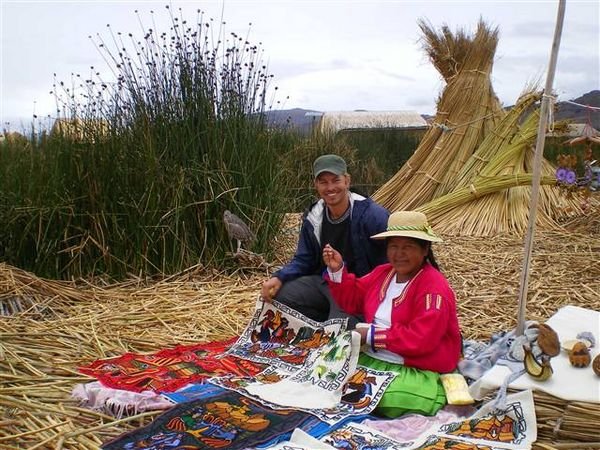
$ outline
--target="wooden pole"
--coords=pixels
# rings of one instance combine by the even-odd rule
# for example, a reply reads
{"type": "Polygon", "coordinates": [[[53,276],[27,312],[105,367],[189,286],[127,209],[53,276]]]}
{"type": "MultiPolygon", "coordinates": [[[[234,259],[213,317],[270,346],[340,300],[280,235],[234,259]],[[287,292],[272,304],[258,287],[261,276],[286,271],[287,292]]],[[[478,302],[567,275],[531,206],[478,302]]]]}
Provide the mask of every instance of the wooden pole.
{"type": "Polygon", "coordinates": [[[525,244],[524,257],[520,279],[520,285],[518,305],[517,326],[517,335],[522,335],[524,332],[530,263],[534,238],[538,203],[541,174],[541,166],[546,132],[546,128],[549,106],[552,96],[552,90],[558,53],[561,37],[564,19],[566,0],[559,0],[559,4],[554,36],[547,76],[540,111],[540,117],[538,129],[534,160],[533,174],[528,223],[525,239],[525,244]]]}

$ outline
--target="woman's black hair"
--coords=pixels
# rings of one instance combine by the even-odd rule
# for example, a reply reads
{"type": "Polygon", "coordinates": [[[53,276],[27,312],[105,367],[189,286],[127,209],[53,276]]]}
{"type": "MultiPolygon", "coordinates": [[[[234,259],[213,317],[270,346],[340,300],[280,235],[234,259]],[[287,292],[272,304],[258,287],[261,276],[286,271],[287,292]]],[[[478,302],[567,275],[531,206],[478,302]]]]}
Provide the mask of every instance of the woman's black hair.
{"type": "Polygon", "coordinates": [[[436,270],[441,271],[441,270],[436,260],[432,249],[431,242],[427,242],[429,243],[428,255],[427,253],[426,259],[436,270]]]}

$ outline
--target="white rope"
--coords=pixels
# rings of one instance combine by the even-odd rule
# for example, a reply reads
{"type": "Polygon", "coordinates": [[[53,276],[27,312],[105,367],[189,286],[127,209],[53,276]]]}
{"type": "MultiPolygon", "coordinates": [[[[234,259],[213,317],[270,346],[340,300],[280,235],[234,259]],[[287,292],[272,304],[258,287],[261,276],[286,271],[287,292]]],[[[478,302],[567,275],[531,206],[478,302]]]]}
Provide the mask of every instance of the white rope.
{"type": "Polygon", "coordinates": [[[599,111],[600,111],[600,107],[596,107],[582,104],[567,100],[566,99],[565,103],[567,103],[581,107],[592,110],[599,111]]]}
{"type": "Polygon", "coordinates": [[[541,96],[546,98],[549,100],[548,109],[548,113],[547,128],[548,132],[552,133],[554,130],[554,105],[556,101],[556,97],[551,95],[545,94],[545,93],[541,96]]]}
{"type": "Polygon", "coordinates": [[[433,125],[439,128],[444,132],[454,131],[454,130],[471,124],[485,119],[495,115],[496,113],[493,112],[489,114],[475,119],[471,121],[457,125],[452,127],[448,127],[448,126],[443,124],[435,123],[433,125]]]}

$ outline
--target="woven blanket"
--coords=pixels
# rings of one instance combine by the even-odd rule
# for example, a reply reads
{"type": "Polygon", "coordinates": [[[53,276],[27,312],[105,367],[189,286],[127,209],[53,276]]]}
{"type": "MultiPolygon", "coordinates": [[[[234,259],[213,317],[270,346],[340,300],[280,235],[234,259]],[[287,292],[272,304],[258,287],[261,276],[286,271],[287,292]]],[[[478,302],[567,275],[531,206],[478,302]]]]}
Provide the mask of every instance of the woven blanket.
{"type": "MultiPolygon", "coordinates": [[[[536,381],[526,373],[509,384],[510,388],[519,390],[530,389],[540,390],[565,400],[600,403],[600,378],[595,375],[591,367],[577,368],[571,366],[566,352],[562,350],[559,355],[551,359],[551,363],[554,373],[549,380],[542,382],[536,381]]],[[[586,331],[591,332],[597,342],[600,342],[600,312],[584,308],[569,305],[559,309],[546,323],[554,329],[558,335],[561,342],[573,339],[580,333],[586,331]]],[[[485,375],[470,386],[469,391],[474,398],[481,399],[502,385],[504,381],[511,373],[511,369],[496,363],[485,375]]],[[[598,344],[590,349],[592,359],[600,352],[598,344]]]]}
{"type": "Polygon", "coordinates": [[[292,372],[303,366],[311,354],[318,351],[337,335],[346,329],[347,319],[332,319],[322,323],[313,321],[300,313],[278,302],[266,303],[259,298],[256,304],[255,311],[248,325],[236,343],[229,349],[228,354],[260,363],[265,363],[292,372]]]}
{"type": "Polygon", "coordinates": [[[255,446],[268,442],[273,444],[286,439],[293,430],[311,417],[307,413],[290,410],[282,410],[276,411],[255,403],[235,392],[227,391],[215,397],[178,404],[158,417],[146,426],[125,434],[103,445],[104,450],[141,449],[156,450],[169,448],[188,449],[214,449],[237,450],[255,446]]]}
{"type": "Polygon", "coordinates": [[[79,367],[80,372],[95,378],[107,387],[137,392],[148,391],[174,391],[190,383],[203,381],[210,377],[231,374],[247,376],[257,374],[266,367],[262,364],[223,355],[237,338],[232,338],[224,341],[173,347],[161,350],[155,353],[146,355],[133,353],[126,353],[117,357],[97,360],[86,366],[79,367]]]}

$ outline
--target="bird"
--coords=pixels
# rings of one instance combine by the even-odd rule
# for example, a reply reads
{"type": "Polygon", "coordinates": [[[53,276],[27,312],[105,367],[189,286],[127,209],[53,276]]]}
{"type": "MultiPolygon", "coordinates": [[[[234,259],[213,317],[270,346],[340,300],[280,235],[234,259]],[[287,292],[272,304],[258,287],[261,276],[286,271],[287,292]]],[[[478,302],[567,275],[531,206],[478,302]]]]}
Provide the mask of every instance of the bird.
{"type": "Polygon", "coordinates": [[[229,238],[237,241],[237,248],[236,253],[237,255],[240,251],[243,242],[250,244],[254,239],[255,236],[246,223],[236,215],[228,210],[225,210],[223,217],[224,222],[229,238]]]}

